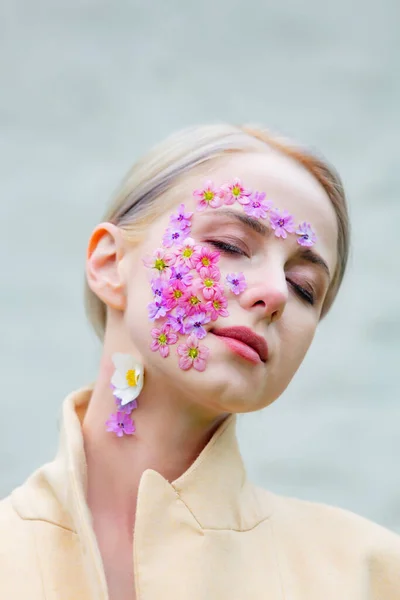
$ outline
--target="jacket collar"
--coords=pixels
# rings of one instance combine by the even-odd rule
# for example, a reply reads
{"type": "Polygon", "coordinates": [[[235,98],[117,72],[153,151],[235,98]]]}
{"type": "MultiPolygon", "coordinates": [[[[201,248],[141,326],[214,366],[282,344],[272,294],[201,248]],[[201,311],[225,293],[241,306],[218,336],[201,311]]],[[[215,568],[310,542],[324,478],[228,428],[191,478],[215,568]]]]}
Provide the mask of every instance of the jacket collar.
{"type": "MultiPolygon", "coordinates": [[[[202,529],[231,529],[242,531],[250,529],[269,516],[271,503],[267,500],[265,491],[261,492],[248,482],[236,435],[236,415],[231,415],[221,425],[192,465],[182,476],[170,483],[157,472],[149,469],[143,473],[139,488],[138,506],[151,502],[156,492],[168,498],[179,498],[202,529]]],[[[94,540],[94,534],[91,527],[91,515],[85,500],[87,486],[86,463],[81,425],[91,396],[92,388],[88,387],[72,393],[64,401],[59,450],[55,460],[36,471],[24,485],[13,492],[14,505],[22,518],[46,520],[94,540]]]]}

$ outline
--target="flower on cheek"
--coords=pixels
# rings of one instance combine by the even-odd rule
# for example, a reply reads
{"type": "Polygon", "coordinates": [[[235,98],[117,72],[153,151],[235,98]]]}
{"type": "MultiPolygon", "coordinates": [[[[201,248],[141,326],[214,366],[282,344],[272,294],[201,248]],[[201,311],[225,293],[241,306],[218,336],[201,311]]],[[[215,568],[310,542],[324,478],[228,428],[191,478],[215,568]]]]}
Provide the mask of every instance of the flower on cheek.
{"type": "Polygon", "coordinates": [[[236,274],[232,273],[227,275],[226,278],[230,291],[237,295],[244,291],[247,286],[243,272],[236,274]]]}
{"type": "Polygon", "coordinates": [[[167,252],[164,248],[159,248],[154,251],[153,256],[148,256],[143,259],[143,262],[146,267],[154,269],[158,274],[160,276],[167,278],[169,277],[171,271],[171,267],[175,264],[176,260],[175,254],[171,252],[167,252]]]}
{"type": "Polygon", "coordinates": [[[218,317],[226,317],[230,315],[227,309],[228,302],[222,291],[217,291],[214,295],[213,299],[206,303],[205,307],[207,311],[210,315],[212,321],[218,320],[218,317]]]}
{"type": "Polygon", "coordinates": [[[183,334],[185,333],[185,327],[184,320],[186,316],[186,313],[184,309],[180,307],[176,307],[175,314],[172,313],[168,315],[167,324],[171,326],[172,330],[178,333],[183,334]]]}
{"type": "Polygon", "coordinates": [[[295,233],[300,236],[297,240],[298,244],[303,246],[308,247],[312,246],[316,241],[316,236],[312,229],[309,223],[303,222],[298,228],[295,233]]]}
{"type": "Polygon", "coordinates": [[[193,216],[193,212],[185,213],[185,208],[184,204],[181,204],[176,215],[171,215],[170,220],[171,225],[177,229],[186,230],[190,229],[191,225],[191,217],[193,216]]]}
{"type": "Polygon", "coordinates": [[[200,271],[200,278],[194,281],[193,285],[193,289],[197,292],[201,291],[205,300],[211,300],[217,292],[222,292],[222,289],[219,283],[220,279],[220,272],[218,268],[212,267],[210,268],[202,268],[200,271]]]}
{"type": "Polygon", "coordinates": [[[136,429],[134,423],[129,415],[125,412],[118,411],[117,413],[112,414],[106,422],[106,431],[115,433],[119,437],[123,437],[123,435],[130,435],[134,433],[136,429]]]}
{"type": "Polygon", "coordinates": [[[295,228],[294,220],[292,215],[291,215],[285,210],[281,213],[277,210],[273,210],[270,214],[270,222],[271,226],[274,230],[275,237],[287,238],[287,233],[293,233],[295,228]]]}
{"type": "Polygon", "coordinates": [[[187,316],[191,316],[196,313],[201,311],[205,312],[205,306],[202,301],[198,294],[193,288],[189,288],[181,299],[179,306],[183,308],[187,316]]]}
{"type": "Polygon", "coordinates": [[[185,294],[187,290],[186,286],[182,282],[178,280],[173,280],[170,284],[163,292],[163,296],[167,309],[170,310],[176,307],[180,303],[182,298],[185,294]]]}
{"type": "Polygon", "coordinates": [[[167,281],[161,277],[157,277],[157,278],[151,280],[151,288],[157,300],[161,298],[163,294],[163,290],[165,289],[167,285],[167,281]]]}
{"type": "Polygon", "coordinates": [[[220,252],[213,250],[204,246],[200,246],[196,251],[193,256],[193,261],[195,265],[196,270],[200,272],[200,269],[215,266],[218,264],[220,257],[220,252]]]}
{"type": "Polygon", "coordinates": [[[214,184],[210,181],[207,181],[204,187],[193,192],[193,196],[198,197],[199,201],[197,205],[197,210],[202,211],[209,207],[216,208],[222,205],[221,192],[215,188],[214,184]]]}
{"type": "Polygon", "coordinates": [[[154,328],[151,332],[153,339],[151,346],[151,350],[154,352],[159,351],[162,357],[165,358],[169,355],[169,345],[177,343],[178,338],[177,334],[171,331],[171,326],[166,323],[160,328],[154,328]]]}
{"type": "Polygon", "coordinates": [[[187,238],[181,246],[178,246],[175,252],[176,258],[176,263],[178,267],[183,266],[187,267],[191,269],[195,268],[196,264],[195,254],[198,249],[198,247],[192,238],[187,238]]]}
{"type": "Polygon", "coordinates": [[[178,345],[177,350],[179,357],[180,355],[179,366],[182,370],[187,370],[192,367],[199,372],[204,371],[206,367],[206,363],[209,353],[209,349],[205,346],[199,343],[198,338],[192,333],[187,339],[187,343],[178,345]]]}
{"type": "Polygon", "coordinates": [[[172,267],[171,271],[170,280],[171,283],[176,280],[182,282],[186,286],[191,285],[193,278],[192,274],[189,267],[181,263],[180,265],[172,267]]]}
{"type": "Polygon", "coordinates": [[[266,218],[267,214],[272,208],[272,202],[265,200],[265,193],[256,191],[249,199],[249,202],[244,206],[244,210],[246,214],[255,218],[266,218]]]}
{"type": "Polygon", "coordinates": [[[188,318],[185,324],[185,333],[194,333],[198,339],[203,339],[207,335],[207,331],[202,326],[210,322],[210,315],[204,312],[198,312],[188,318]]]}
{"type": "Polygon", "coordinates": [[[176,244],[180,243],[187,238],[190,232],[190,228],[182,229],[175,226],[170,226],[166,231],[163,237],[163,247],[169,248],[176,244]]]}
{"type": "Polygon", "coordinates": [[[168,310],[166,302],[164,298],[160,298],[159,300],[156,300],[148,305],[148,316],[151,321],[153,321],[166,316],[168,310]]]}
{"type": "Polygon", "coordinates": [[[233,205],[237,200],[240,204],[244,205],[249,203],[249,197],[251,194],[251,190],[245,189],[239,178],[235,178],[232,184],[223,185],[222,190],[224,194],[224,204],[229,205],[233,205]]]}

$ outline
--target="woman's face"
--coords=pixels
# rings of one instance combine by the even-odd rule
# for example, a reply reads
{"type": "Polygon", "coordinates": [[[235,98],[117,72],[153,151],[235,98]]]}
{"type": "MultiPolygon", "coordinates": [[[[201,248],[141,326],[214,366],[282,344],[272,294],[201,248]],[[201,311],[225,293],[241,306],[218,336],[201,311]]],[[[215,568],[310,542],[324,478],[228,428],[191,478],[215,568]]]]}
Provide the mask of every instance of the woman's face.
{"type": "MultiPolygon", "coordinates": [[[[161,378],[166,387],[217,413],[253,411],[265,407],[281,395],[299,367],[311,343],[319,320],[322,307],[336,264],[337,222],[332,204],[322,187],[303,167],[272,151],[271,154],[244,154],[216,161],[206,174],[190,174],[178,188],[176,206],[149,226],[145,241],[128,252],[123,266],[127,297],[124,324],[134,347],[139,350],[148,375],[161,378]],[[212,320],[204,319],[200,336],[198,346],[208,348],[199,354],[199,348],[190,351],[188,344],[190,325],[163,329],[169,315],[184,315],[185,311],[170,310],[163,317],[154,305],[150,311],[153,321],[149,317],[149,306],[155,299],[155,291],[164,285],[154,281],[160,273],[143,263],[158,248],[162,248],[164,235],[170,224],[171,213],[177,215],[182,202],[187,213],[192,212],[190,236],[197,245],[220,254],[215,263],[217,285],[223,286],[227,306],[221,300],[219,313],[214,312],[212,320]],[[216,188],[231,182],[238,177],[245,187],[265,193],[265,201],[271,201],[274,209],[290,212],[296,225],[305,222],[310,224],[317,238],[311,249],[300,245],[296,234],[289,234],[286,239],[276,236],[267,218],[253,218],[239,202],[198,211],[199,198],[192,193],[204,186],[205,181],[212,180],[216,188]],[[154,329],[170,332],[169,356],[162,356],[154,329]],[[226,275],[243,273],[246,288],[227,284],[226,275]],[[198,365],[202,370],[195,370],[193,360],[197,351],[198,365]]],[[[189,289],[193,291],[194,281],[201,279],[199,268],[193,267],[189,272],[189,289]]],[[[205,306],[204,278],[197,289],[197,296],[205,306]]],[[[167,295],[172,283],[165,273],[161,278],[166,280],[167,295]]],[[[167,252],[175,252],[176,245],[167,248],[167,252]]],[[[213,299],[213,290],[208,289],[207,295],[213,299]]],[[[188,322],[190,314],[183,320],[188,322]]]]}

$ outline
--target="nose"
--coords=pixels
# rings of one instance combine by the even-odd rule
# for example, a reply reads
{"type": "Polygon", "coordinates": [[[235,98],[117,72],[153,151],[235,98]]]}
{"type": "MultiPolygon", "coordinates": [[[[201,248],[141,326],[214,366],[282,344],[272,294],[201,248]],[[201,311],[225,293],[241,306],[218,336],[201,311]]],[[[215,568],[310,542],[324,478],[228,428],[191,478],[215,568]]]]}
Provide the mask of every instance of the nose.
{"type": "Polygon", "coordinates": [[[252,281],[247,280],[247,287],[239,297],[239,303],[245,309],[257,314],[261,318],[266,318],[271,322],[280,319],[282,315],[288,300],[288,288],[284,274],[266,274],[265,271],[262,275],[256,278],[252,281]]]}

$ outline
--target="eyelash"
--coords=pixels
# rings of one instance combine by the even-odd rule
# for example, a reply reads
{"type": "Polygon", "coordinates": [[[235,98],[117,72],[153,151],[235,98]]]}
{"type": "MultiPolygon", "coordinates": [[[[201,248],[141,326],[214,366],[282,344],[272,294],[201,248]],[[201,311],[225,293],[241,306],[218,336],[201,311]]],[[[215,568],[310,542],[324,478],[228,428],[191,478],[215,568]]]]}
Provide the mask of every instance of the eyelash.
{"type": "MultiPolygon", "coordinates": [[[[218,249],[231,255],[236,255],[245,256],[249,258],[249,254],[244,251],[235,245],[217,240],[206,240],[206,242],[218,249]]],[[[314,305],[315,300],[313,292],[307,290],[301,286],[289,279],[286,280],[290,283],[299,297],[304,301],[311,305],[314,305]]]]}

